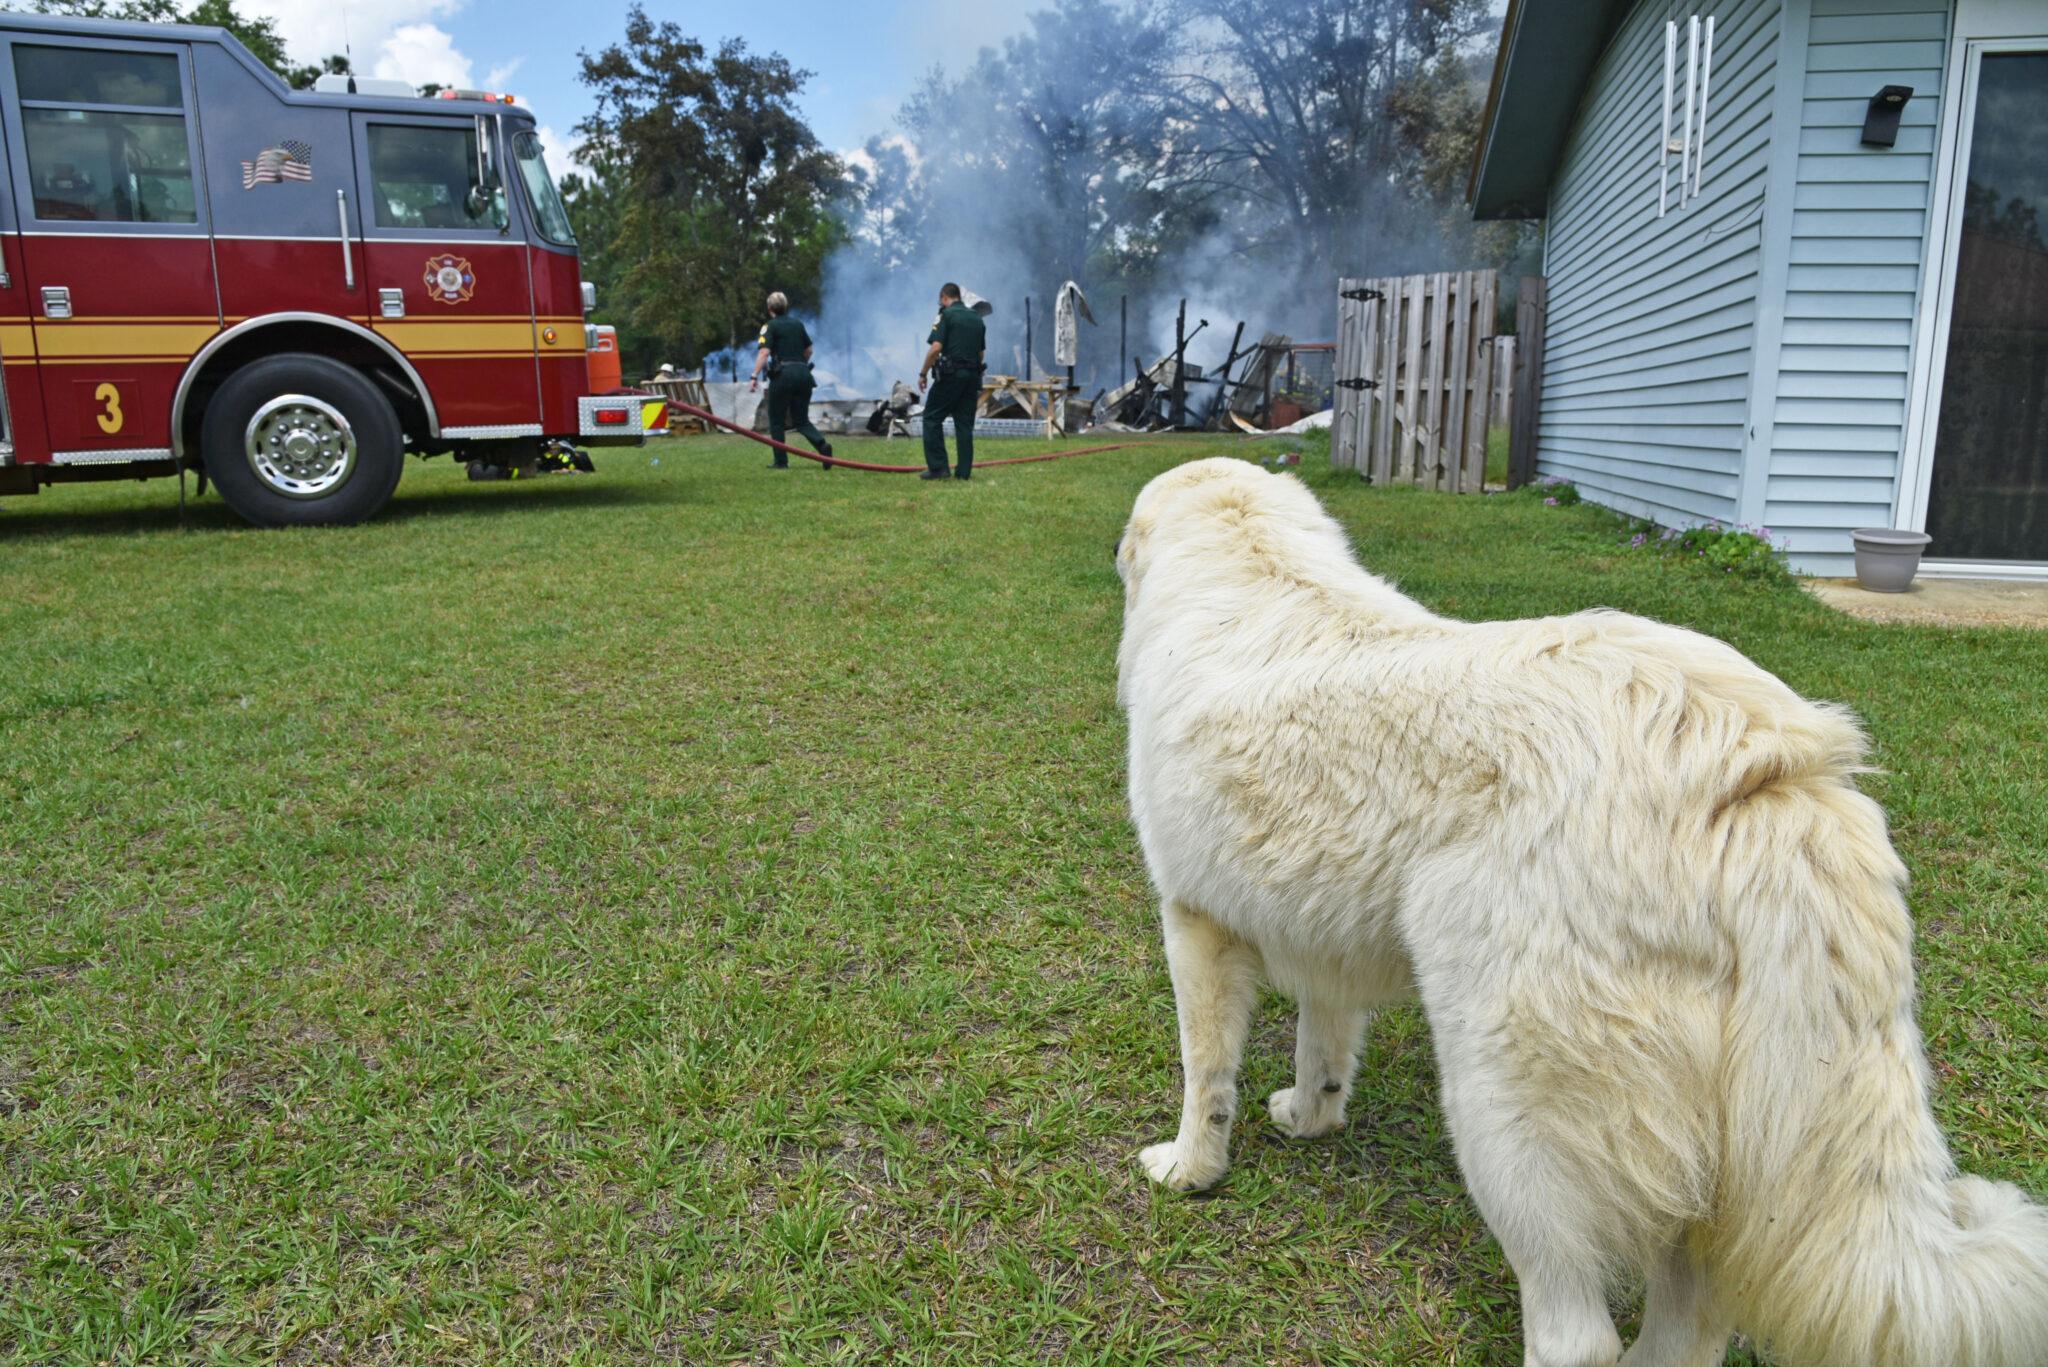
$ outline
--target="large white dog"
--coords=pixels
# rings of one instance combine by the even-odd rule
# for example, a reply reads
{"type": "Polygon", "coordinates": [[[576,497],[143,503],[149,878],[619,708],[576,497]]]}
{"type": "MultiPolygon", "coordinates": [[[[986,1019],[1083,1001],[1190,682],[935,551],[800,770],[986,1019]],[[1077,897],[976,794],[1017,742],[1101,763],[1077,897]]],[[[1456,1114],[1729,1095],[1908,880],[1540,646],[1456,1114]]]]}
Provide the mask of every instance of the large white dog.
{"type": "Polygon", "coordinates": [[[1905,877],[1876,804],[1855,789],[1864,739],[1844,711],[1807,702],[1724,643],[1610,612],[1528,621],[1469,624],[1437,617],[1358,566],[1340,529],[1297,480],[1219,458],[1169,470],[1141,492],[1117,554],[1127,596],[1118,694],[1129,715],[1131,808],[1159,894],[1182,1047],[1186,1093],[1178,1137],[1139,1155],[1152,1179],[1183,1190],[1213,1184],[1225,1170],[1241,1053],[1261,977],[1300,1002],[1295,1082],[1269,1099],[1274,1124],[1304,1138],[1341,1126],[1367,1013],[1378,1004],[1419,995],[1433,1034],[1446,1113],[1466,1183],[1519,1278],[1530,1367],[1609,1367],[1622,1352],[1606,1296],[1616,1281],[1647,1280],[1647,1310],[1628,1367],[1705,1367],[1741,1328],[1786,1364],[1906,1367],[2041,1367],[2048,1362],[2048,1215],[2011,1186],[1958,1175],[1932,1118],[1914,1004],[1905,877]]]}

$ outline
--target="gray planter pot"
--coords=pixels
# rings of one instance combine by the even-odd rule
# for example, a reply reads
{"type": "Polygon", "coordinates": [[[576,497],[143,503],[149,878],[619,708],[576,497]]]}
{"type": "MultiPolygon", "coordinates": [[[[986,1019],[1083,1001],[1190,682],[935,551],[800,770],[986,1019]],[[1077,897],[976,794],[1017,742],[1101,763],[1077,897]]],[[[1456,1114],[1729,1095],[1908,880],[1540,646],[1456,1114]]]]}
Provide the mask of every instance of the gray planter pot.
{"type": "Polygon", "coordinates": [[[1894,529],[1858,529],[1851,532],[1854,545],[1856,578],[1861,588],[1872,592],[1895,593],[1907,591],[1916,575],[1921,557],[1931,539],[1926,533],[1894,529]]]}

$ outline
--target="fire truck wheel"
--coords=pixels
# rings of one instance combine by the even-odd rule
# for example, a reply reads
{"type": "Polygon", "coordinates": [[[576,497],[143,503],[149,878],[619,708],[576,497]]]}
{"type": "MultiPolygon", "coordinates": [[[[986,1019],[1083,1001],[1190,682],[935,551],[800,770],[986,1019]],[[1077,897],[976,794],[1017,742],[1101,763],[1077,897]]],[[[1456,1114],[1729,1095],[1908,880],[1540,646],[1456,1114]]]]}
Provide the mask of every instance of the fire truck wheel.
{"type": "Polygon", "coordinates": [[[341,363],[317,355],[285,353],[252,363],[233,373],[208,403],[200,430],[206,468],[227,504],[251,523],[266,527],[355,523],[375,515],[390,498],[402,471],[402,432],[393,406],[365,376],[341,363]]]}

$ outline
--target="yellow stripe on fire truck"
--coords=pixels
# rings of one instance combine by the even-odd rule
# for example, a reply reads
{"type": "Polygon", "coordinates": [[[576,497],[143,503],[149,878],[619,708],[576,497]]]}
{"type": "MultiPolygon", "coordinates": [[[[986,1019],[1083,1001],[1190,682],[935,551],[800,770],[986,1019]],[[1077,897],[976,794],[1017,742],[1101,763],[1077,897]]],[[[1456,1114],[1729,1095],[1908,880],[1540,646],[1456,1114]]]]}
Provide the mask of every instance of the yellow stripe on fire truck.
{"type": "MultiPolygon", "coordinates": [[[[131,322],[106,323],[50,322],[38,321],[34,328],[35,350],[45,361],[69,358],[126,357],[144,356],[183,360],[191,356],[221,329],[212,319],[203,321],[151,323],[131,322]]],[[[0,345],[13,346],[11,339],[0,339],[0,345]]]]}
{"type": "Polygon", "coordinates": [[[534,323],[529,319],[502,322],[398,321],[378,321],[372,328],[407,353],[502,351],[531,353],[535,347],[534,323]]]}

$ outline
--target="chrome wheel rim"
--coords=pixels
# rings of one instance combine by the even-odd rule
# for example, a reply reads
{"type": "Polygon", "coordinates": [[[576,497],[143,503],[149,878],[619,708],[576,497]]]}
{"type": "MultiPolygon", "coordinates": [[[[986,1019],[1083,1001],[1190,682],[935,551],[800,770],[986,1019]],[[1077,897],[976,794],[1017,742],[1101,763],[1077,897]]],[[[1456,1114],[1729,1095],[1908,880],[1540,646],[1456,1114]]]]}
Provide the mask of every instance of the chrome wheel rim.
{"type": "Polygon", "coordinates": [[[245,430],[245,451],[252,470],[269,490],[289,498],[304,499],[322,497],[347,481],[355,467],[357,446],[353,430],[344,415],[332,405],[311,396],[290,394],[271,399],[256,411],[245,430]]]}

